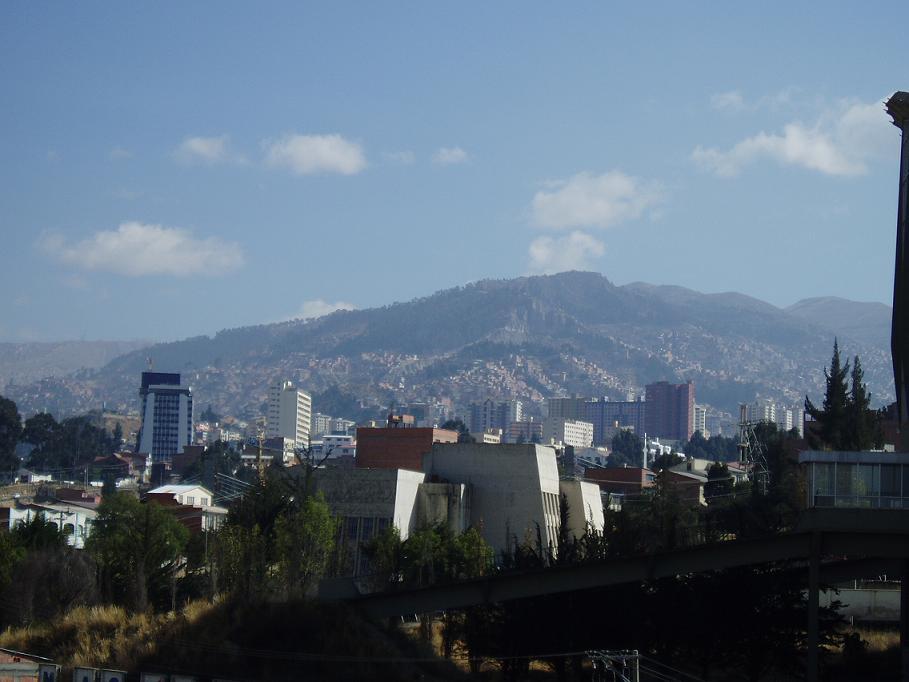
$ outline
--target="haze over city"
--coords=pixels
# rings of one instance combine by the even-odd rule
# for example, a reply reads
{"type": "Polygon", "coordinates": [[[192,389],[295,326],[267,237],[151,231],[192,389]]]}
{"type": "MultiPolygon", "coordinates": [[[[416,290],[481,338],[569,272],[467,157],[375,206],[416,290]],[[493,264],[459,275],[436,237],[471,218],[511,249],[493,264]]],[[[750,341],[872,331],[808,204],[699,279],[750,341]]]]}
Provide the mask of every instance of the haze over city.
{"type": "Polygon", "coordinates": [[[0,281],[10,294],[0,302],[0,340],[176,339],[225,328],[398,302],[476,280],[581,269],[600,271],[619,285],[635,281],[686,286],[704,292],[738,291],[782,307],[814,295],[891,303],[898,135],[881,106],[905,76],[906,4],[894,2],[867,7],[842,3],[795,7],[783,2],[736,8],[593,5],[562,7],[508,3],[491,6],[280,4],[265,12],[245,4],[139,6],[6,4],[0,10],[0,73],[5,98],[0,113],[0,220],[7,256],[0,281]]]}

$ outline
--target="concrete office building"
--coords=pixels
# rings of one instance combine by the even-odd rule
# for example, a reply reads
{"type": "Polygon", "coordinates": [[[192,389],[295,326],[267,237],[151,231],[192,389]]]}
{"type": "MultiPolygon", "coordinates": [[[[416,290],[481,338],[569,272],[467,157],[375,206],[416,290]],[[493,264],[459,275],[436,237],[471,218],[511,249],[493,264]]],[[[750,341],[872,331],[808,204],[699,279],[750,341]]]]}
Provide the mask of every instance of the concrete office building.
{"type": "Polygon", "coordinates": [[[587,399],[582,397],[554,397],[547,400],[547,416],[551,418],[576,419],[586,419],[586,405],[587,399]]]}
{"type": "Polygon", "coordinates": [[[510,549],[517,543],[533,540],[538,523],[544,547],[556,547],[558,538],[560,494],[559,477],[554,448],[532,444],[491,445],[471,443],[434,444],[431,452],[424,460],[424,470],[428,476],[441,480],[470,483],[470,525],[478,528],[497,554],[510,549]]]}
{"type": "Polygon", "coordinates": [[[423,471],[388,468],[338,470],[320,468],[315,475],[316,489],[323,493],[332,512],[342,520],[341,543],[350,558],[351,574],[365,574],[368,568],[362,555],[362,545],[393,524],[405,539],[417,529],[443,523],[455,534],[475,526],[498,555],[520,543],[535,543],[537,526],[545,548],[556,548],[561,520],[560,493],[565,495],[569,505],[568,530],[579,537],[589,527],[599,531],[603,529],[602,503],[597,484],[581,481],[560,481],[554,448],[534,444],[496,445],[473,443],[435,443],[423,460],[423,471]]]}
{"type": "Polygon", "coordinates": [[[468,430],[475,435],[490,431],[500,430],[505,431],[512,422],[523,421],[523,405],[520,400],[502,401],[496,402],[490,399],[479,402],[471,403],[469,407],[468,430]]]}
{"type": "Polygon", "coordinates": [[[270,386],[269,393],[266,433],[268,438],[281,437],[294,441],[295,447],[308,447],[311,437],[312,403],[310,395],[297,387],[290,381],[285,380],[270,386]]]}
{"type": "Polygon", "coordinates": [[[505,434],[507,443],[519,443],[542,442],[543,438],[543,423],[539,421],[533,421],[532,418],[528,421],[522,421],[512,422],[509,426],[505,434]]]}
{"type": "Polygon", "coordinates": [[[191,387],[181,385],[180,373],[143,372],[141,377],[140,398],[140,411],[142,420],[137,439],[137,451],[150,454],[154,463],[168,462],[192,443],[193,431],[193,401],[191,387]]]}
{"type": "Polygon", "coordinates": [[[604,398],[585,402],[584,407],[584,420],[593,424],[593,438],[596,445],[610,445],[613,437],[618,431],[630,429],[643,438],[645,431],[645,424],[646,404],[643,400],[631,401],[611,401],[604,398]]]}
{"type": "Polygon", "coordinates": [[[417,529],[443,524],[456,534],[464,532],[469,526],[469,486],[465,484],[427,482],[425,472],[400,469],[318,469],[315,478],[316,490],[324,495],[328,506],[341,523],[340,544],[348,559],[350,575],[361,575],[368,572],[368,567],[361,547],[390,526],[398,528],[402,541],[417,529]]]}
{"type": "Polygon", "coordinates": [[[549,417],[543,421],[543,442],[561,444],[579,448],[587,448],[592,446],[594,438],[594,428],[592,423],[586,421],[549,417]]]}
{"type": "Polygon", "coordinates": [[[690,439],[694,431],[694,413],[695,395],[694,384],[690,382],[683,384],[672,384],[662,381],[645,386],[646,396],[645,431],[648,436],[686,442],[690,439]]]}

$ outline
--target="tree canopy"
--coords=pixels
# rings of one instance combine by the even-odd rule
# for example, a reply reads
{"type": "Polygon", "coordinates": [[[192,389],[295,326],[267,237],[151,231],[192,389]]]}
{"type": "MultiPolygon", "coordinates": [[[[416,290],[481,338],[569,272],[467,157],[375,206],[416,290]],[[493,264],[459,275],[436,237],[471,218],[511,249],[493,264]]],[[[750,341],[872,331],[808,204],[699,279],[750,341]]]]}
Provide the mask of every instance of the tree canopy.
{"type": "Polygon", "coordinates": [[[22,429],[21,418],[15,402],[0,395],[0,475],[10,471],[15,472],[19,465],[19,461],[15,453],[16,446],[19,441],[22,429]]]}
{"type": "Polygon", "coordinates": [[[625,466],[638,467],[642,465],[644,444],[642,439],[631,431],[625,430],[620,430],[613,437],[611,443],[612,452],[606,464],[610,467],[621,467],[625,466]]]}
{"type": "Polygon", "coordinates": [[[818,425],[814,428],[808,428],[805,435],[812,447],[834,450],[865,450],[881,445],[882,437],[877,413],[870,408],[870,395],[864,382],[864,375],[859,357],[854,357],[851,372],[849,360],[842,364],[838,343],[835,339],[830,368],[824,370],[826,388],[823,403],[819,409],[806,395],[805,410],[818,425]],[[847,376],[851,381],[851,387],[847,381],[847,376]]]}

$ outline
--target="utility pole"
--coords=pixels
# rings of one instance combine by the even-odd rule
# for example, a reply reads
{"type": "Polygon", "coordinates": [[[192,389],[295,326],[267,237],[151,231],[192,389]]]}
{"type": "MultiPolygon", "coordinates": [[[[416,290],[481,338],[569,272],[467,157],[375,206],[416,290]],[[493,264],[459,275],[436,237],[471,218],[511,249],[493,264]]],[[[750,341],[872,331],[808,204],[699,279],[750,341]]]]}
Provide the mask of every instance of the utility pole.
{"type": "Polygon", "coordinates": [[[757,438],[752,423],[747,418],[747,405],[743,403],[740,406],[739,439],[739,461],[746,469],[753,486],[762,494],[766,494],[768,489],[770,476],[763,445],[757,438]]]}
{"type": "Polygon", "coordinates": [[[593,665],[593,682],[604,682],[608,679],[617,680],[624,682],[640,682],[640,655],[638,650],[594,650],[586,652],[593,665]],[[606,677],[607,673],[610,677],[606,677]]]}

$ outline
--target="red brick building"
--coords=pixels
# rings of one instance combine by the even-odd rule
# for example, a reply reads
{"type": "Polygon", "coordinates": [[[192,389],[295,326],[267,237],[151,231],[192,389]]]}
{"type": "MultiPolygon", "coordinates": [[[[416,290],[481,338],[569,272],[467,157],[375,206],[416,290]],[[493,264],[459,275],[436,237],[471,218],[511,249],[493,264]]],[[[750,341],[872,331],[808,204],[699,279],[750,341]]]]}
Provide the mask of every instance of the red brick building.
{"type": "Polygon", "coordinates": [[[650,469],[638,467],[626,467],[624,468],[589,468],[585,469],[584,479],[599,485],[602,492],[631,496],[639,496],[644,490],[654,487],[655,473],[650,469]]]}
{"type": "Polygon", "coordinates": [[[431,451],[433,443],[456,443],[458,439],[457,431],[443,429],[408,427],[404,421],[389,418],[389,427],[367,428],[357,428],[357,437],[356,468],[406,469],[416,471],[423,471],[423,457],[431,451]],[[390,424],[400,424],[395,427],[390,424]]]}

